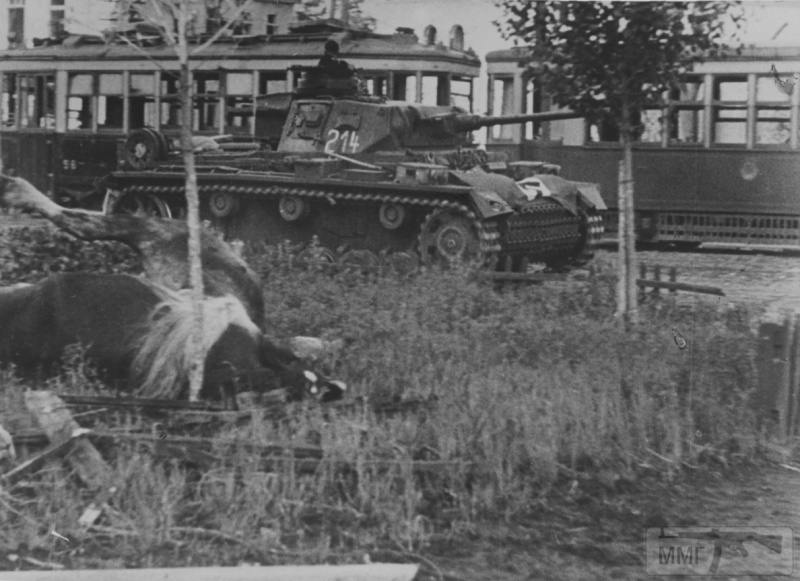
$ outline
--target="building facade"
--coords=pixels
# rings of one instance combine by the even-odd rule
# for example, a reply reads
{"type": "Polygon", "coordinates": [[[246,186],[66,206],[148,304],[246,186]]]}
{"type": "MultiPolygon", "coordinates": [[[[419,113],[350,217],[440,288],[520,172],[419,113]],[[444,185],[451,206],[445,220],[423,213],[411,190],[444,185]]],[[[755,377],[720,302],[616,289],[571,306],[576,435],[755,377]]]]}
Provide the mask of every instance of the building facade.
{"type": "MultiPolygon", "coordinates": [[[[113,0],[0,0],[0,49],[32,47],[37,39],[59,38],[68,35],[100,35],[112,25],[117,3],[113,0]]],[[[241,15],[242,24],[236,32],[247,34],[268,35],[286,33],[290,24],[295,18],[295,0],[251,0],[250,4],[241,15]]],[[[212,28],[216,23],[230,16],[231,8],[219,7],[224,3],[195,0],[197,7],[193,30],[200,35],[212,28]]]]}

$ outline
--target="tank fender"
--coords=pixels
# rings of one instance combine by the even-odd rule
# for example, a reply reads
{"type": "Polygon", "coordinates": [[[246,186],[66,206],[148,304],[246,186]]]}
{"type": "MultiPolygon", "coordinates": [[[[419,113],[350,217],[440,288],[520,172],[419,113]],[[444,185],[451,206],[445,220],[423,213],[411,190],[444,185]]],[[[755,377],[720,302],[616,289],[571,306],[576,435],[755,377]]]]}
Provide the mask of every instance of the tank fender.
{"type": "Polygon", "coordinates": [[[500,197],[497,193],[490,190],[483,190],[473,189],[470,193],[471,198],[479,216],[482,219],[488,219],[514,212],[509,204],[500,197]]]}
{"type": "Polygon", "coordinates": [[[597,211],[605,210],[608,209],[606,204],[601,195],[598,185],[594,183],[586,182],[576,182],[576,184],[581,201],[587,206],[597,211]]]}
{"type": "Polygon", "coordinates": [[[598,210],[606,209],[606,206],[600,194],[596,184],[588,182],[574,182],[555,175],[543,174],[534,176],[550,191],[551,198],[559,203],[567,210],[574,215],[578,214],[579,206],[584,206],[598,210]]]}

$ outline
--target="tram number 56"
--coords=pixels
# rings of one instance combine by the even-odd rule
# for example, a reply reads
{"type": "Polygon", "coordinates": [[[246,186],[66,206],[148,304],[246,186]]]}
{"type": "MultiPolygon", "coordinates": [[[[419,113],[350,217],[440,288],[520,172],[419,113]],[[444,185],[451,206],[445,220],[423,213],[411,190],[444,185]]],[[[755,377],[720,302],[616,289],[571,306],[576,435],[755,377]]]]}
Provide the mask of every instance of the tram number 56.
{"type": "Polygon", "coordinates": [[[328,139],[325,144],[324,151],[327,153],[356,153],[359,148],[359,137],[356,131],[350,130],[346,130],[330,129],[328,133],[328,139]]]}

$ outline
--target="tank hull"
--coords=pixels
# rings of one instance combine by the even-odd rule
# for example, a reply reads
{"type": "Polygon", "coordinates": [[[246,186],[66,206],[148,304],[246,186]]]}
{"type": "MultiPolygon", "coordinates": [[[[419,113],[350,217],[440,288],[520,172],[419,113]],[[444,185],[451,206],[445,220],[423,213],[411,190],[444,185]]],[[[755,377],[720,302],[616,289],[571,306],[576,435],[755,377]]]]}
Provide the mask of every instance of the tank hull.
{"type": "MultiPolygon", "coordinates": [[[[278,244],[286,241],[300,245],[307,244],[314,238],[334,261],[357,254],[368,263],[390,262],[395,254],[414,263],[450,262],[460,259],[477,260],[488,266],[514,270],[525,269],[528,263],[544,263],[550,266],[564,266],[585,260],[590,253],[597,230],[593,212],[586,206],[572,212],[554,198],[545,197],[530,201],[512,210],[508,207],[494,211],[485,203],[485,194],[468,185],[406,183],[371,177],[369,182],[335,177],[303,178],[294,173],[252,171],[200,166],[198,176],[202,220],[208,220],[229,239],[238,239],[250,243],[278,244]]],[[[130,211],[133,206],[158,215],[180,217],[184,207],[184,173],[173,167],[142,171],[115,172],[108,180],[110,194],[106,206],[106,212],[130,211]],[[132,205],[131,200],[150,202],[132,205]]]]}

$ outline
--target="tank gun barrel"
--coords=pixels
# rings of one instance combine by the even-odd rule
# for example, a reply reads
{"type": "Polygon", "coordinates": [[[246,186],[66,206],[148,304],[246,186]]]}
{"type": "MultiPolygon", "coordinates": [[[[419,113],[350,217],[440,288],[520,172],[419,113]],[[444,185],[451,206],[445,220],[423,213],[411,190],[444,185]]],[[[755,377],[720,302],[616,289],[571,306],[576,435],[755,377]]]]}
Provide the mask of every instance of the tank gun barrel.
{"type": "Polygon", "coordinates": [[[549,111],[544,112],[514,115],[486,116],[471,114],[448,114],[430,118],[430,122],[439,123],[445,129],[454,133],[475,130],[483,127],[531,122],[538,122],[580,118],[580,114],[570,111],[549,111]]]}

